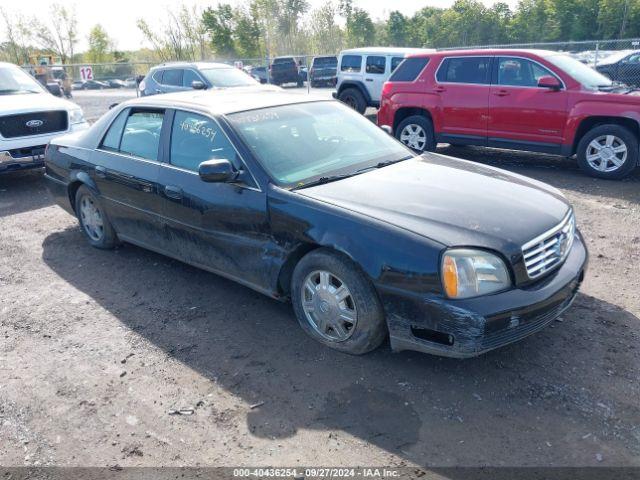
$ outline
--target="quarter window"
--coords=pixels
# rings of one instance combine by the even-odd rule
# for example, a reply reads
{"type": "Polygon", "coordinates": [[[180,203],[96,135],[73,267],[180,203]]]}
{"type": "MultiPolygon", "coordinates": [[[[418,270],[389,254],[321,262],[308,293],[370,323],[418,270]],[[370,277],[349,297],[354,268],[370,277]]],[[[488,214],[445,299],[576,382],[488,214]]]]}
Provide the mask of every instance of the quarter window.
{"type": "Polygon", "coordinates": [[[386,66],[386,58],[381,56],[368,56],[366,62],[366,73],[373,74],[384,74],[386,66]]]}
{"type": "Polygon", "coordinates": [[[537,87],[540,78],[546,76],[554,76],[550,71],[536,63],[526,59],[510,57],[501,57],[498,61],[498,84],[508,86],[537,87]]]}
{"type": "Polygon", "coordinates": [[[346,72],[361,72],[362,57],[359,55],[343,55],[341,62],[341,71],[346,72]]]}
{"type": "Polygon", "coordinates": [[[174,118],[171,137],[170,163],[178,167],[197,172],[202,162],[213,159],[226,159],[239,168],[239,160],[236,156],[236,151],[226,136],[215,121],[204,116],[189,112],[177,111],[174,118]]]}
{"type": "Polygon", "coordinates": [[[164,115],[164,111],[150,110],[130,110],[130,115],[128,116],[120,144],[119,152],[150,160],[157,160],[159,147],[160,135],[164,115]]]}
{"type": "Polygon", "coordinates": [[[164,71],[162,78],[162,84],[170,86],[182,86],[183,82],[183,69],[170,69],[164,71]]]}
{"type": "Polygon", "coordinates": [[[389,81],[402,81],[411,82],[415,80],[425,67],[430,59],[419,56],[418,58],[409,58],[405,59],[389,78],[389,81]]]}
{"type": "Polygon", "coordinates": [[[102,144],[102,148],[109,150],[118,151],[120,147],[120,141],[122,136],[123,128],[127,119],[129,113],[129,109],[125,109],[120,113],[112,123],[103,139],[102,144]]]}
{"type": "Polygon", "coordinates": [[[456,58],[448,58],[444,59],[437,73],[437,80],[440,82],[477,84],[489,84],[489,67],[490,61],[489,57],[458,57],[456,58]]]}

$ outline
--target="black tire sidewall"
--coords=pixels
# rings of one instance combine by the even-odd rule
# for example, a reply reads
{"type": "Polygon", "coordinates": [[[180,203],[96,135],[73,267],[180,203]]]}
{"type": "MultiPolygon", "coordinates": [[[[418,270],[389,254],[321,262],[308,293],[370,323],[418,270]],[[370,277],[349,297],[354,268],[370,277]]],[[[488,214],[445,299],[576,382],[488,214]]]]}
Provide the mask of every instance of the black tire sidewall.
{"type": "MultiPolygon", "coordinates": [[[[436,147],[432,122],[428,117],[421,115],[413,115],[402,120],[396,129],[395,134],[396,139],[400,140],[401,131],[408,125],[413,124],[419,125],[425,132],[426,138],[424,150],[420,151],[413,149],[411,149],[419,153],[426,151],[435,151],[436,147]]],[[[407,144],[406,147],[411,148],[407,144]]]]}
{"type": "Polygon", "coordinates": [[[638,140],[634,133],[620,125],[610,124],[595,127],[589,131],[580,139],[577,149],[577,157],[579,167],[588,174],[596,178],[611,179],[621,179],[627,176],[637,167],[639,151],[638,140]],[[611,172],[602,172],[595,169],[590,166],[586,158],[586,154],[588,146],[592,140],[600,136],[608,134],[614,135],[624,141],[627,147],[627,157],[624,164],[616,170],[611,172]]]}
{"type": "Polygon", "coordinates": [[[346,104],[348,104],[343,100],[350,95],[355,101],[355,110],[362,114],[366,111],[366,100],[363,94],[356,88],[348,87],[341,92],[339,96],[339,100],[346,104]]]}
{"type": "Polygon", "coordinates": [[[97,197],[84,185],[78,188],[75,198],[75,209],[81,230],[87,241],[94,247],[102,249],[113,249],[118,243],[117,235],[107,216],[103,206],[97,197]],[[90,237],[87,233],[83,224],[80,212],[80,207],[81,199],[86,196],[92,199],[92,200],[99,210],[103,221],[103,234],[101,239],[97,241],[90,237]]]}
{"type": "Polygon", "coordinates": [[[377,348],[385,340],[387,333],[387,328],[383,308],[374,287],[358,266],[344,255],[328,249],[318,249],[308,254],[299,262],[294,271],[291,284],[291,298],[295,314],[300,325],[307,334],[324,345],[342,352],[357,355],[369,352],[377,348]],[[302,307],[301,291],[304,280],[314,270],[326,270],[337,276],[346,283],[352,295],[357,311],[357,320],[355,329],[349,338],[343,341],[331,341],[322,337],[309,323],[302,307]]]}

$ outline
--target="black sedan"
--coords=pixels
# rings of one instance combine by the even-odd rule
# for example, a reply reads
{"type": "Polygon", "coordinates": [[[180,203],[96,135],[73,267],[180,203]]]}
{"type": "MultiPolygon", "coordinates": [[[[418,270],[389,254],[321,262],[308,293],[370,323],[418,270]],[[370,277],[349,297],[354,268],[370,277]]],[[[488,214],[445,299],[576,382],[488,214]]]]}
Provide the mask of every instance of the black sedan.
{"type": "Polygon", "coordinates": [[[613,80],[632,86],[640,87],[640,51],[623,51],[612,55],[600,61],[596,67],[596,70],[613,80]]]}
{"type": "Polygon", "coordinates": [[[456,357],[473,356],[520,339],[544,327],[569,307],[583,278],[588,255],[576,226],[572,209],[560,192],[546,184],[501,170],[435,154],[417,156],[372,123],[340,103],[290,93],[249,91],[190,92],[137,99],[116,106],[85,132],[55,139],[46,151],[46,176],[51,192],[62,207],[76,216],[89,243],[98,248],[113,248],[123,241],[138,245],[232,279],[272,297],[292,301],[299,324],[313,338],[340,351],[359,355],[377,348],[389,334],[393,350],[409,349],[456,357]]]}

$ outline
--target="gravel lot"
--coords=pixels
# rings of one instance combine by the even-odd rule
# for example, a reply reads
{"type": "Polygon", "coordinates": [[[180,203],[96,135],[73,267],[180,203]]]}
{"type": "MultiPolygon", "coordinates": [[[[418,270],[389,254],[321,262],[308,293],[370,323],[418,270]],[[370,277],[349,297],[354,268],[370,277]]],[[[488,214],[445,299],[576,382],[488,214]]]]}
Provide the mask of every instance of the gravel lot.
{"type": "MultiPolygon", "coordinates": [[[[98,251],[86,245],[75,220],[52,203],[39,172],[0,176],[0,459],[2,465],[120,466],[289,465],[328,466],[363,465],[418,466],[477,465],[541,466],[640,465],[640,173],[622,182],[597,181],[580,173],[573,162],[548,156],[475,148],[444,148],[440,152],[498,166],[545,181],[561,189],[575,206],[578,222],[591,252],[590,270],[573,307],[549,328],[521,342],[477,358],[461,361],[408,352],[393,354],[387,345],[366,356],[352,357],[323,348],[300,331],[289,307],[221,278],[130,245],[115,251],[98,251]],[[170,415],[171,409],[193,409],[192,415],[170,415]]],[[[78,92],[76,99],[92,119],[118,95],[78,92]]]]}

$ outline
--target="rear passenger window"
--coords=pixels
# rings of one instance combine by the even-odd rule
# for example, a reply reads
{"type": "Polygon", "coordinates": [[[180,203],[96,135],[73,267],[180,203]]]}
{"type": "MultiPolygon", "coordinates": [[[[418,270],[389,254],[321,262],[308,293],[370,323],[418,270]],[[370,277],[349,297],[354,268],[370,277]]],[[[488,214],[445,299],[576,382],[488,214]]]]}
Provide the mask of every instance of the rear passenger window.
{"type": "Polygon", "coordinates": [[[131,110],[126,122],[119,150],[123,153],[150,160],[157,160],[164,112],[155,110],[150,111],[142,110],[131,110]]]}
{"type": "Polygon", "coordinates": [[[404,59],[403,57],[392,57],[391,62],[391,72],[395,71],[397,67],[401,64],[404,59]]]}
{"type": "Polygon", "coordinates": [[[358,55],[343,55],[341,62],[341,71],[346,72],[360,72],[361,70],[362,57],[358,55]]]}
{"type": "Polygon", "coordinates": [[[385,57],[377,56],[368,56],[366,62],[366,73],[375,74],[385,74],[386,59],[385,57]]]}
{"type": "Polygon", "coordinates": [[[429,59],[421,57],[419,58],[408,58],[403,61],[390,77],[388,81],[397,81],[412,82],[416,79],[428,63],[429,59]]]}
{"type": "Polygon", "coordinates": [[[120,146],[120,141],[122,134],[123,128],[126,121],[129,113],[129,109],[125,109],[120,113],[112,123],[103,139],[101,147],[108,150],[118,151],[120,146]]]}
{"type": "Polygon", "coordinates": [[[204,116],[189,112],[177,111],[174,118],[171,137],[170,158],[170,163],[175,166],[196,172],[202,162],[213,159],[227,159],[238,168],[240,163],[236,156],[236,151],[226,136],[215,121],[204,116]]]}
{"type": "Polygon", "coordinates": [[[171,69],[169,70],[165,70],[162,77],[162,84],[170,86],[182,86],[183,80],[183,69],[171,69]]]}
{"type": "Polygon", "coordinates": [[[477,84],[489,84],[489,67],[490,61],[489,57],[458,57],[456,58],[446,58],[442,63],[437,72],[437,80],[440,82],[477,84]]]}

